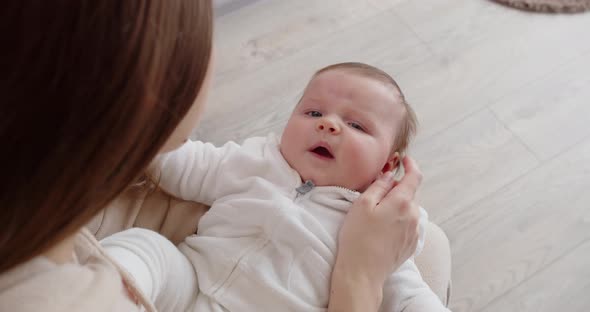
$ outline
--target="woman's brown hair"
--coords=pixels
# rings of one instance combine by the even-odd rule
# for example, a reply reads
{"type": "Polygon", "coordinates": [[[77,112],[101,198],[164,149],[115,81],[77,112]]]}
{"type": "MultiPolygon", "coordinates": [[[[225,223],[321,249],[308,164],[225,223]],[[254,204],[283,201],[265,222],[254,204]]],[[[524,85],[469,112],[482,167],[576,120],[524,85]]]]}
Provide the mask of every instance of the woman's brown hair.
{"type": "Polygon", "coordinates": [[[33,1],[16,0],[3,3],[0,15],[0,36],[4,43],[0,53],[1,82],[0,143],[4,146],[1,158],[0,201],[0,273],[43,252],[79,229],[138,177],[163,145],[194,102],[207,72],[212,44],[212,14],[211,1],[200,0],[120,1],[111,0],[97,1],[33,1]]]}

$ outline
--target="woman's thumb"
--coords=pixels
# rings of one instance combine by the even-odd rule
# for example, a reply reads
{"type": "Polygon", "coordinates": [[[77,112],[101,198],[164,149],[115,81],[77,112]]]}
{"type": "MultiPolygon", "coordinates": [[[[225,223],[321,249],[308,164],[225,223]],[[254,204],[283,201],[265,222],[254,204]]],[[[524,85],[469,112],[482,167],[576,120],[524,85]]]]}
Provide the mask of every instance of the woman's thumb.
{"type": "Polygon", "coordinates": [[[392,189],[394,180],[394,175],[392,171],[387,171],[371,184],[360,197],[365,197],[365,201],[368,201],[372,206],[376,206],[385,196],[388,192],[392,189]]]}

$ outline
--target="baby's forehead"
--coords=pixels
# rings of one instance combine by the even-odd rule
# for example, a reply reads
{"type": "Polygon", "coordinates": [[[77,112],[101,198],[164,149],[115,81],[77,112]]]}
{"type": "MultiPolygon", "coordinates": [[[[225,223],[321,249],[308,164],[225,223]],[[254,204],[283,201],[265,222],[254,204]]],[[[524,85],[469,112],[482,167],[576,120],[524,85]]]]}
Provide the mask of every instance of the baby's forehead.
{"type": "Polygon", "coordinates": [[[341,98],[346,99],[354,103],[360,109],[373,111],[378,110],[382,113],[394,112],[392,113],[400,112],[404,110],[402,95],[396,86],[374,77],[343,69],[335,69],[329,71],[323,72],[313,77],[309,82],[303,93],[302,98],[306,98],[314,100],[341,98]]]}
{"type": "Polygon", "coordinates": [[[375,75],[371,75],[361,71],[346,68],[342,69],[334,69],[319,73],[313,76],[308,83],[304,91],[304,95],[306,91],[314,91],[326,89],[331,90],[338,90],[344,92],[350,93],[353,91],[375,91],[378,89],[382,89],[378,91],[385,91],[383,93],[393,97],[394,101],[402,100],[403,96],[401,91],[397,85],[375,75]],[[356,89],[354,84],[347,84],[344,82],[354,80],[356,84],[357,84],[365,88],[356,89]]]}

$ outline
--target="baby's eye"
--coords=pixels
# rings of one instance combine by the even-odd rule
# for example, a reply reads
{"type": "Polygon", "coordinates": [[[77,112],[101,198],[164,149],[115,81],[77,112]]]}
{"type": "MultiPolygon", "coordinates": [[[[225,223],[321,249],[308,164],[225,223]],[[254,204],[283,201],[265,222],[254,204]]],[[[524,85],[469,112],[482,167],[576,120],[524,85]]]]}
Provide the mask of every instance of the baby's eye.
{"type": "Polygon", "coordinates": [[[351,127],[361,131],[365,132],[364,128],[359,124],[355,122],[349,122],[349,124],[351,127]]]}
{"type": "Polygon", "coordinates": [[[306,112],[306,115],[313,117],[322,117],[322,114],[320,112],[316,111],[308,111],[310,112],[306,112]]]}

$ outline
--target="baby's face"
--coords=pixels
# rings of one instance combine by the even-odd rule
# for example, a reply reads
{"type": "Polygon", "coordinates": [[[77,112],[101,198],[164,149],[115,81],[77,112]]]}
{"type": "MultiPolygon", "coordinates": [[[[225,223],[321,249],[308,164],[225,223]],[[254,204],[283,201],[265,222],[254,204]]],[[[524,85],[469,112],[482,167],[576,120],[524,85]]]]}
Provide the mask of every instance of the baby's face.
{"type": "Polygon", "coordinates": [[[331,70],[318,75],[309,84],[301,100],[295,108],[283,133],[280,146],[281,152],[291,167],[298,171],[304,181],[311,180],[318,186],[336,185],[363,192],[376,178],[380,172],[392,169],[394,158],[391,152],[400,123],[404,115],[404,109],[397,92],[380,81],[341,70],[331,70]]]}

